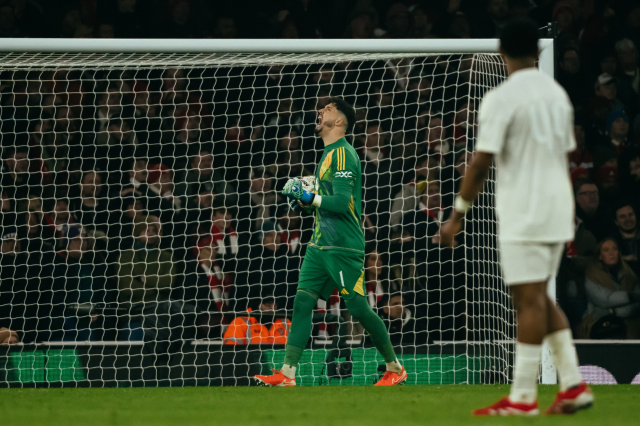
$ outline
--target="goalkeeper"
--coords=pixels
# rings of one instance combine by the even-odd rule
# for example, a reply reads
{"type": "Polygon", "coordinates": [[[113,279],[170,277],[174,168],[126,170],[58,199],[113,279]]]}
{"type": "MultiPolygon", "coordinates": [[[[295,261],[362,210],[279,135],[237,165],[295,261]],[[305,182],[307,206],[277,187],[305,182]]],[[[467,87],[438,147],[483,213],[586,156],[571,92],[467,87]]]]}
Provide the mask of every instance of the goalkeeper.
{"type": "Polygon", "coordinates": [[[364,284],[364,237],[361,221],[361,199],[362,187],[360,162],[355,150],[345,139],[346,132],[355,122],[355,110],[341,98],[331,98],[326,106],[318,111],[318,122],[315,131],[323,140],[325,149],[315,174],[315,191],[306,191],[300,178],[289,179],[282,193],[289,198],[292,208],[316,209],[315,228],[300,271],[300,278],[294,304],[292,323],[286,347],[284,364],[281,370],[273,370],[274,374],[269,376],[260,375],[254,376],[258,384],[269,386],[296,386],[295,374],[298,363],[312,331],[312,314],[319,298],[327,300],[335,288],[340,292],[352,317],[361,323],[370,336],[377,349],[385,359],[387,370],[376,386],[396,385],[405,381],[407,376],[405,369],[399,364],[384,323],[370,307],[365,296],[364,284]]]}

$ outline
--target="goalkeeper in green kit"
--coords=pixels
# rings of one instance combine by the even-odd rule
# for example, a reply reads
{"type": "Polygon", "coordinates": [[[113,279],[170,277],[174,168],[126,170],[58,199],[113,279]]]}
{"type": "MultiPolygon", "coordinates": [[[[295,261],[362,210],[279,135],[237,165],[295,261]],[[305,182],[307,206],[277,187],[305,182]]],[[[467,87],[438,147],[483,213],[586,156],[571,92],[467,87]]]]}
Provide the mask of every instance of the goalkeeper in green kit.
{"type": "Polygon", "coordinates": [[[295,373],[299,360],[312,332],[312,315],[318,299],[328,300],[333,290],[337,288],[353,318],[360,322],[385,360],[387,371],[376,386],[388,386],[402,384],[408,376],[398,361],[384,323],[371,308],[365,296],[364,283],[364,237],[361,220],[361,205],[362,183],[360,162],[355,150],[345,139],[345,135],[355,122],[355,110],[341,98],[331,98],[326,106],[318,111],[318,122],[315,131],[323,140],[325,148],[315,175],[315,188],[304,189],[302,181],[297,178],[289,179],[282,193],[289,198],[292,208],[314,209],[316,215],[315,228],[301,268],[299,282],[294,302],[292,323],[287,342],[284,363],[282,370],[273,370],[273,375],[255,375],[258,384],[269,386],[296,386],[295,373]]]}

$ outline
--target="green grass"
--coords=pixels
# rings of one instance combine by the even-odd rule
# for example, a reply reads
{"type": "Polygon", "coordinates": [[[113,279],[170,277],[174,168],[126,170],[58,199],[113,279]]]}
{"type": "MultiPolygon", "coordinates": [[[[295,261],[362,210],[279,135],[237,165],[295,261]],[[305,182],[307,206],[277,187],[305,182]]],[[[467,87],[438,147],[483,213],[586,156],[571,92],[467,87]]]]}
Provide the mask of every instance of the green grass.
{"type": "MultiPolygon", "coordinates": [[[[387,388],[374,388],[370,386],[327,386],[288,388],[236,388],[232,387],[188,388],[4,389],[0,390],[0,424],[13,426],[78,425],[100,426],[105,425],[237,425],[364,425],[501,425],[505,424],[598,425],[627,425],[640,423],[640,386],[625,385],[609,386],[593,386],[596,399],[593,409],[572,416],[525,418],[472,418],[469,411],[493,402],[508,392],[508,386],[500,385],[434,385],[387,388]]],[[[555,386],[541,386],[539,398],[541,408],[546,408],[552,401],[556,390],[555,386]]]]}

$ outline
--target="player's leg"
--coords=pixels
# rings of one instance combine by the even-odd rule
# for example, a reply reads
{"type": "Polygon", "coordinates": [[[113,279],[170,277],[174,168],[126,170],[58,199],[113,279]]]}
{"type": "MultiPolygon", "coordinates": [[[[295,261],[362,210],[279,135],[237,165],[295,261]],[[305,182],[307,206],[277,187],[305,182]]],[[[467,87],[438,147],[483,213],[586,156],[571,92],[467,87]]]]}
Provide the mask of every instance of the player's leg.
{"type": "Polygon", "coordinates": [[[328,298],[333,288],[331,279],[324,265],[326,261],[318,251],[310,248],[306,253],[300,272],[298,287],[294,301],[293,316],[285,350],[285,360],[281,370],[274,370],[274,375],[256,375],[255,378],[258,384],[269,386],[295,386],[295,371],[312,331],[312,316],[319,297],[328,298]]]}
{"type": "Polygon", "coordinates": [[[537,381],[542,352],[542,342],[548,331],[548,308],[546,291],[548,278],[556,273],[552,271],[551,253],[547,244],[525,244],[517,243],[505,244],[501,242],[500,247],[501,263],[505,284],[509,289],[516,314],[517,336],[513,382],[509,396],[488,407],[474,411],[474,415],[534,415],[539,413],[537,401],[537,381]]]}
{"type": "Polygon", "coordinates": [[[390,339],[388,331],[380,317],[372,310],[365,295],[364,288],[364,258],[362,254],[343,251],[330,251],[331,259],[328,268],[330,274],[343,299],[347,308],[354,319],[359,322],[371,337],[373,344],[383,357],[387,367],[387,373],[376,385],[380,386],[400,384],[406,380],[406,372],[398,361],[390,339]]]}
{"type": "MultiPolygon", "coordinates": [[[[565,414],[588,408],[593,404],[593,396],[589,388],[582,380],[575,348],[569,323],[563,311],[551,298],[547,297],[548,313],[547,324],[548,332],[544,340],[549,346],[558,373],[560,390],[552,406],[546,410],[544,414],[565,414]]],[[[560,253],[556,256],[559,260],[563,252],[563,247],[557,247],[560,253]]]]}
{"type": "Polygon", "coordinates": [[[405,370],[399,362],[395,353],[388,331],[380,317],[371,308],[366,297],[356,293],[351,299],[345,299],[345,304],[353,319],[359,322],[370,336],[373,344],[384,359],[386,364],[387,372],[383,378],[375,385],[380,386],[394,385],[403,383],[406,379],[407,375],[405,370]]]}
{"type": "Polygon", "coordinates": [[[512,402],[530,404],[536,403],[537,397],[537,387],[539,366],[542,353],[542,342],[548,331],[548,307],[546,290],[547,282],[541,282],[521,284],[510,287],[510,291],[517,318],[517,332],[516,353],[512,384],[509,398],[512,402]]]}

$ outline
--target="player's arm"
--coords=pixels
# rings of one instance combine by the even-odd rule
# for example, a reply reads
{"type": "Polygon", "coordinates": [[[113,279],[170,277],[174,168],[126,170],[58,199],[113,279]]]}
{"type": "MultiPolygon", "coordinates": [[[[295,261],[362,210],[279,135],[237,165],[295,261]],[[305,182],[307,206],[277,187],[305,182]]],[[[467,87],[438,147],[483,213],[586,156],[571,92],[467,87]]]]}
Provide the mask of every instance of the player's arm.
{"type": "Polygon", "coordinates": [[[460,191],[455,201],[454,210],[450,219],[440,229],[440,244],[449,247],[454,247],[455,243],[454,238],[461,231],[463,217],[481,191],[488,176],[495,154],[500,153],[503,148],[510,120],[509,111],[504,109],[499,100],[490,92],[481,103],[478,116],[479,124],[479,132],[475,155],[468,167],[462,181],[460,191]]]}
{"type": "Polygon", "coordinates": [[[456,200],[454,210],[450,218],[442,227],[440,233],[440,238],[441,244],[453,248],[455,235],[460,232],[463,219],[466,211],[475,200],[482,189],[487,178],[493,162],[494,153],[478,152],[477,151],[468,167],[462,181],[460,191],[456,200]]]}

